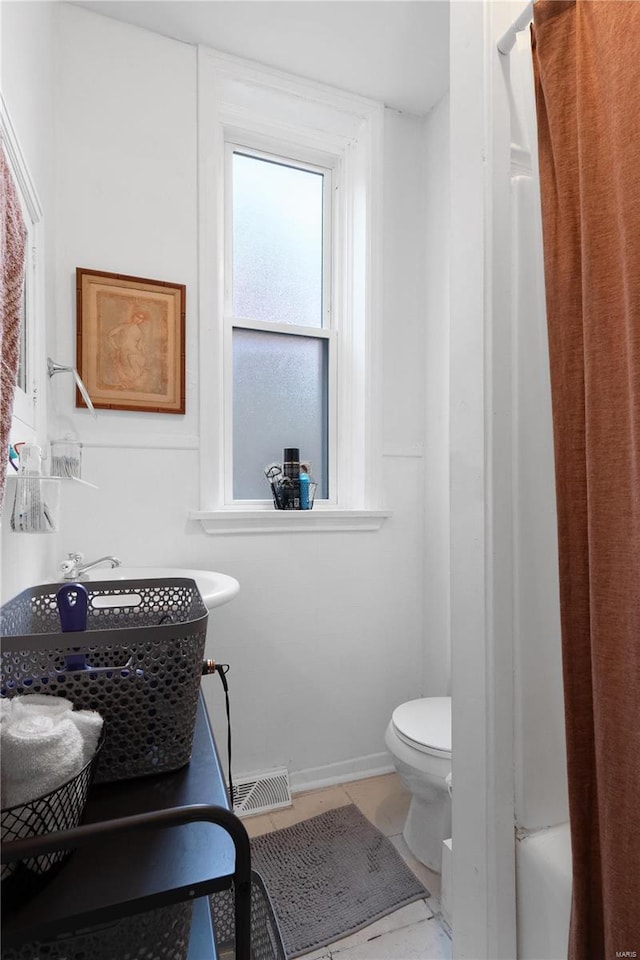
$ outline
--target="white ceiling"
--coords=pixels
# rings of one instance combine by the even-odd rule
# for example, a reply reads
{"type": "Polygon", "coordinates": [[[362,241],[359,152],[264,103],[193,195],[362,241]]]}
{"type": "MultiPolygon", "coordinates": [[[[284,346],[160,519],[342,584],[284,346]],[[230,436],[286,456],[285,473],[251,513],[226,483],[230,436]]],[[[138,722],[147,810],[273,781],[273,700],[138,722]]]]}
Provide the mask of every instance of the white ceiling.
{"type": "Polygon", "coordinates": [[[207,46],[384,102],[389,107],[424,116],[449,87],[449,0],[77,0],[80,6],[188,43],[203,43],[207,46]]]}

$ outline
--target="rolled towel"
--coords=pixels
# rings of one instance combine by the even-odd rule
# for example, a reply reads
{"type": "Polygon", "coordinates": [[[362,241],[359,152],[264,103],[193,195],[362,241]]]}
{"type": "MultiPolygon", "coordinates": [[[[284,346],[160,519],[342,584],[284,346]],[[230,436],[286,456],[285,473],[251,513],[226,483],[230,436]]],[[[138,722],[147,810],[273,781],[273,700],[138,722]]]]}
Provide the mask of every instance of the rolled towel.
{"type": "Polygon", "coordinates": [[[9,723],[13,714],[13,700],[9,698],[3,697],[0,700],[0,723],[9,723]]]}
{"type": "Polygon", "coordinates": [[[13,717],[22,716],[24,710],[31,711],[36,711],[41,715],[46,715],[54,717],[59,717],[73,710],[73,705],[71,701],[65,698],[49,694],[43,694],[31,693],[25,695],[14,697],[12,701],[13,705],[13,717]]]}
{"type": "Polygon", "coordinates": [[[95,753],[102,729],[104,721],[100,714],[96,711],[84,710],[74,711],[69,715],[82,736],[83,744],[83,764],[89,763],[95,753]]]}
{"type": "Polygon", "coordinates": [[[2,807],[6,808],[29,802],[60,787],[81,770],[84,764],[83,739],[80,731],[67,713],[42,714],[34,709],[27,709],[13,714],[10,724],[2,724],[2,807]]]}

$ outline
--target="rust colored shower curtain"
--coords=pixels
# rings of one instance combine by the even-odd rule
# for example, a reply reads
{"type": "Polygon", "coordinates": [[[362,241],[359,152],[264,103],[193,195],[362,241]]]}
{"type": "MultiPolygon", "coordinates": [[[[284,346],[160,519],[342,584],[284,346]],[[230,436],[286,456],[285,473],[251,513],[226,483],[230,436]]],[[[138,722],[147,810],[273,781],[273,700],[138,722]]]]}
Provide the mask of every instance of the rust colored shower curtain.
{"type": "Polygon", "coordinates": [[[619,956],[640,956],[640,3],[635,0],[536,0],[533,39],[537,107],[545,270],[555,447],[563,661],[573,872],[573,896],[569,956],[573,960],[612,960],[619,956]]]}

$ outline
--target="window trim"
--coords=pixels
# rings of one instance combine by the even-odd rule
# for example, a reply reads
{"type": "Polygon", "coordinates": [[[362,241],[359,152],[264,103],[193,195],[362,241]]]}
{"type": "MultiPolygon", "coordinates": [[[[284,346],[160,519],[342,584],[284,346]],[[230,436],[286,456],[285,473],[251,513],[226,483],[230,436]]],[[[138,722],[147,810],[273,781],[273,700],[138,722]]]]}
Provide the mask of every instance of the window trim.
{"type": "Polygon", "coordinates": [[[199,46],[198,51],[199,297],[200,331],[200,509],[189,511],[189,518],[200,522],[205,532],[247,532],[286,530],[302,524],[304,529],[363,529],[361,520],[369,516],[376,529],[390,512],[381,508],[380,369],[381,339],[382,153],[383,105],[199,46]],[[342,313],[340,363],[337,380],[340,426],[336,459],[338,504],[316,504],[313,511],[291,511],[302,516],[281,518],[269,502],[225,504],[224,432],[224,403],[229,386],[224,379],[225,324],[224,319],[224,140],[246,143],[249,135],[255,148],[282,155],[283,149],[308,162],[330,167],[338,156],[340,185],[335,197],[340,211],[333,225],[333,238],[346,252],[346,264],[340,263],[332,282],[342,313]]]}
{"type": "Polygon", "coordinates": [[[198,521],[205,533],[214,535],[239,534],[263,534],[326,532],[369,532],[379,530],[386,519],[393,514],[388,510],[354,510],[319,507],[314,506],[312,511],[275,511],[268,503],[263,506],[245,509],[203,510],[193,510],[189,512],[189,520],[198,521]]]}

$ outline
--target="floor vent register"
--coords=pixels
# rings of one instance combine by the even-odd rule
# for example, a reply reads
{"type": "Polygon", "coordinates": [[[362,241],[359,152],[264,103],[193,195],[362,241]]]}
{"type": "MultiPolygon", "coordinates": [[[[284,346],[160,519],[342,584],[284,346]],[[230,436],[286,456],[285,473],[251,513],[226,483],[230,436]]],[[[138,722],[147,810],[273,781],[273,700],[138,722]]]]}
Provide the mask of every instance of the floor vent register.
{"type": "Polygon", "coordinates": [[[241,817],[245,815],[253,815],[292,805],[292,800],[289,782],[288,771],[283,768],[235,780],[233,785],[234,813],[241,817]]]}

